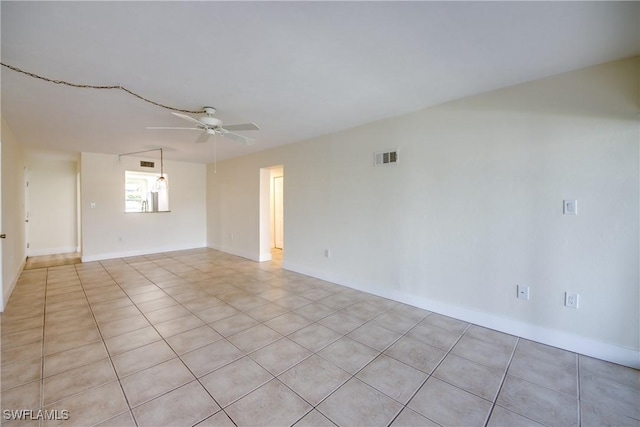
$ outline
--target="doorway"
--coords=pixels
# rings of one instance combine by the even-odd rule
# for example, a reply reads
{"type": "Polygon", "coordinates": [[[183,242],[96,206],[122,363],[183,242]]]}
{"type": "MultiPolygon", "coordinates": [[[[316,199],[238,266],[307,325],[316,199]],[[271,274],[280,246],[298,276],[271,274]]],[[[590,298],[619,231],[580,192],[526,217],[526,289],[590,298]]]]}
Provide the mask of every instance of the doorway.
{"type": "Polygon", "coordinates": [[[24,194],[25,198],[25,221],[24,226],[28,257],[63,254],[68,253],[77,253],[80,249],[79,181],[78,162],[76,156],[58,153],[30,150],[25,155],[27,166],[25,170],[24,194]]]}
{"type": "Polygon", "coordinates": [[[284,218],[285,214],[284,205],[284,167],[281,165],[274,166],[260,169],[260,252],[259,261],[269,261],[273,259],[273,254],[277,254],[280,260],[285,247],[285,223],[284,218]]]}
{"type": "Polygon", "coordinates": [[[272,236],[273,234],[272,246],[273,248],[283,250],[284,248],[284,233],[283,229],[284,223],[283,189],[284,176],[275,176],[272,180],[273,190],[272,194],[273,204],[273,214],[272,212],[273,227],[272,236]]]}

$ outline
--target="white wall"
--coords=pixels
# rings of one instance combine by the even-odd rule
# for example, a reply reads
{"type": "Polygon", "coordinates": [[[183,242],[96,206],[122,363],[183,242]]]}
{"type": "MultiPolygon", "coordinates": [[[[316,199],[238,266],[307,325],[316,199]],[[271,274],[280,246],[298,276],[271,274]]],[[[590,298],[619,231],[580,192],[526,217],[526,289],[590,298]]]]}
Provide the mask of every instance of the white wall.
{"type": "MultiPolygon", "coordinates": [[[[92,153],[81,153],[81,160],[82,260],[86,261],[202,247],[206,245],[206,165],[164,160],[164,170],[169,178],[169,204],[170,212],[152,213],[124,213],[124,180],[125,170],[153,172],[153,169],[139,167],[140,159],[151,160],[147,158],[127,156],[118,161],[118,156],[92,153]],[[91,208],[91,203],[95,203],[95,208],[91,208]]],[[[151,158],[155,163],[155,172],[160,173],[160,162],[158,158],[151,158]]]]}
{"type": "Polygon", "coordinates": [[[208,245],[257,260],[258,253],[259,168],[282,163],[287,172],[285,195],[286,268],[319,277],[542,342],[640,368],[639,262],[640,256],[639,87],[640,61],[637,57],[496,91],[269,151],[218,163],[216,174],[208,173],[208,245]],[[387,167],[373,167],[373,152],[398,147],[400,164],[387,167]],[[563,307],[564,291],[580,292],[579,310],[563,307]],[[562,199],[578,199],[579,216],[563,216],[562,199]],[[530,301],[516,299],[516,284],[531,286],[530,301]],[[324,249],[331,249],[331,259],[324,258],[324,249]]]}
{"type": "Polygon", "coordinates": [[[78,161],[62,158],[58,155],[53,154],[27,151],[26,156],[27,167],[29,175],[28,204],[29,216],[28,255],[33,256],[74,252],[78,250],[77,186],[78,166],[78,161]]]}
{"type": "Polygon", "coordinates": [[[26,257],[26,245],[24,233],[24,170],[25,164],[23,151],[18,141],[6,122],[2,119],[0,129],[1,153],[1,220],[0,233],[6,233],[7,237],[0,242],[2,246],[2,292],[0,296],[0,311],[3,311],[14,288],[25,263],[26,257]]]}

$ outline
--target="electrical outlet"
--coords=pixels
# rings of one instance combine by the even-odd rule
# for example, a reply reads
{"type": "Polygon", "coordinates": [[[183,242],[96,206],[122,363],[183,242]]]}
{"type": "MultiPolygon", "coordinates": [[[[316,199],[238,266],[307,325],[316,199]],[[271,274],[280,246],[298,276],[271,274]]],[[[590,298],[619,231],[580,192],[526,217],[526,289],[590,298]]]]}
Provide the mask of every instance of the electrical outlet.
{"type": "Polygon", "coordinates": [[[571,308],[577,309],[579,305],[579,294],[574,292],[565,292],[565,306],[571,308]]]}
{"type": "Polygon", "coordinates": [[[330,258],[331,256],[330,250],[329,249],[325,249],[324,251],[324,255],[326,258],[330,258]]]}
{"type": "Polygon", "coordinates": [[[517,297],[520,299],[529,300],[529,286],[517,285],[517,297]]]}

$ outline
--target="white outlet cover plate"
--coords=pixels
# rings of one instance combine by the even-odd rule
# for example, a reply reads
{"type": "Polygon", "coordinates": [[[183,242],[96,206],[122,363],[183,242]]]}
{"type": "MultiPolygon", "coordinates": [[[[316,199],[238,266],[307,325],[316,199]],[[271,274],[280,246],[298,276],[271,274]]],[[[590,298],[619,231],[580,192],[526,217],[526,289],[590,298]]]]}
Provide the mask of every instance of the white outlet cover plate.
{"type": "Polygon", "coordinates": [[[574,292],[565,292],[565,306],[571,308],[577,309],[579,305],[579,294],[574,292]]]}

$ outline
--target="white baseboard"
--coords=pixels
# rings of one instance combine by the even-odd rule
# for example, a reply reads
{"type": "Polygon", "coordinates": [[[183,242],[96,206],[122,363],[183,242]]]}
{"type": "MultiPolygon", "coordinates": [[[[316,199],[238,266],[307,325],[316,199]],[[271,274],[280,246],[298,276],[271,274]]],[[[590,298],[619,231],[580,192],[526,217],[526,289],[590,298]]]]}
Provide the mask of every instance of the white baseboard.
{"type": "Polygon", "coordinates": [[[258,261],[261,262],[271,261],[272,260],[272,256],[271,253],[263,254],[265,253],[261,254],[260,255],[258,261]]]}
{"type": "Polygon", "coordinates": [[[82,262],[91,262],[112,259],[155,254],[159,253],[170,252],[203,248],[206,245],[203,244],[199,245],[172,246],[158,247],[129,251],[106,253],[85,255],[84,253],[82,256],[82,262]]]}
{"type": "Polygon", "coordinates": [[[78,247],[74,246],[72,247],[71,246],[67,247],[45,248],[39,249],[27,249],[27,256],[31,257],[35,256],[54,255],[60,254],[73,253],[78,252],[78,247]]]}
{"type": "Polygon", "coordinates": [[[637,369],[640,369],[640,350],[631,349],[613,345],[562,331],[523,322],[494,315],[489,313],[472,310],[418,296],[408,294],[391,289],[373,289],[348,279],[342,278],[324,271],[285,261],[282,265],[284,269],[307,275],[393,300],[458,319],[481,326],[534,341],[588,356],[637,369]]]}
{"type": "Polygon", "coordinates": [[[2,296],[2,300],[0,306],[0,312],[4,312],[4,310],[17,284],[18,280],[20,276],[23,271],[26,264],[26,258],[24,259],[11,281],[8,287],[4,287],[2,296]]]}

